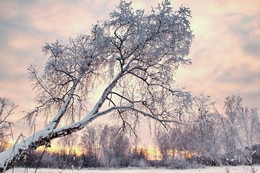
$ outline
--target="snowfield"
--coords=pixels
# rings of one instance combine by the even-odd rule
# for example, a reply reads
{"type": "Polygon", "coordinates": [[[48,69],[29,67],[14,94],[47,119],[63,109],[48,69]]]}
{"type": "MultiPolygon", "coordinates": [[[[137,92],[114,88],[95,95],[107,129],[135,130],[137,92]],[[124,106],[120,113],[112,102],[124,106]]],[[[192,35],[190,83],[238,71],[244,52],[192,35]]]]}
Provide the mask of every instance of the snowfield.
{"type": "MultiPolygon", "coordinates": [[[[131,172],[138,173],[252,173],[252,167],[246,166],[225,166],[221,167],[210,167],[194,169],[187,169],[183,170],[177,169],[173,169],[157,168],[159,169],[153,168],[142,168],[144,169],[136,168],[132,168],[112,169],[84,169],[78,170],[74,169],[74,170],[50,169],[39,169],[38,168],[37,173],[133,173],[131,172]]],[[[8,170],[7,173],[34,173],[35,169],[15,168],[16,169],[8,170]]],[[[253,167],[256,171],[256,172],[260,172],[260,165],[258,165],[253,167]]]]}

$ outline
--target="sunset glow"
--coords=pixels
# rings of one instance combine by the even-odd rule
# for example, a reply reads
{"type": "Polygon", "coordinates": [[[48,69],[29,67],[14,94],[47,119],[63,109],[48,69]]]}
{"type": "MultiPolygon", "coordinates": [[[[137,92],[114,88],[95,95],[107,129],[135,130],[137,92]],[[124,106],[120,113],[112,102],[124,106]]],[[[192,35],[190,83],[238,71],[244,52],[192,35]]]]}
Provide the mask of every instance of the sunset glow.
{"type": "Polygon", "coordinates": [[[60,147],[59,145],[55,145],[56,144],[52,145],[53,146],[47,148],[44,146],[38,148],[37,151],[44,152],[42,151],[46,151],[52,153],[59,153],[70,154],[78,156],[82,155],[84,152],[83,153],[83,148],[82,148],[78,146],[76,146],[71,149],[68,147],[60,147]]]}
{"type": "MultiPolygon", "coordinates": [[[[84,149],[78,146],[73,147],[73,148],[71,151],[69,147],[60,147],[59,145],[55,144],[48,148],[44,147],[40,147],[36,150],[40,152],[41,152],[60,153],[70,154],[78,156],[81,156],[83,153],[84,155],[84,149]]],[[[162,160],[163,157],[162,156],[160,149],[156,146],[139,146],[137,150],[137,152],[140,152],[142,150],[143,153],[147,159],[148,160],[162,160]]],[[[180,150],[174,149],[176,150],[168,150],[167,153],[168,156],[175,159],[189,159],[193,157],[191,156],[197,156],[197,154],[196,153],[192,153],[186,150],[180,150]]]]}

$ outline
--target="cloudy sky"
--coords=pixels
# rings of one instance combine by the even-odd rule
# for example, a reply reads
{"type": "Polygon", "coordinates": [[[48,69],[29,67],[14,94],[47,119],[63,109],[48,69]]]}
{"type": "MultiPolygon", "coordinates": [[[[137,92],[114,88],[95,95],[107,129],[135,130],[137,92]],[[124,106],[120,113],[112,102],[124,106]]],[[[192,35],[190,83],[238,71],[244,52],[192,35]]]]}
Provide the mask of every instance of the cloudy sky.
{"type": "MultiPolygon", "coordinates": [[[[192,65],[179,69],[176,80],[178,86],[184,87],[196,95],[201,94],[210,95],[217,104],[220,112],[223,105],[224,98],[229,95],[240,95],[244,100],[244,104],[251,107],[256,107],[260,108],[260,0],[255,0],[171,0],[175,9],[182,5],[190,8],[192,12],[191,26],[195,36],[191,49],[190,57],[193,63],[192,65]]],[[[34,96],[31,84],[28,78],[27,67],[31,64],[36,64],[43,67],[47,57],[40,51],[45,42],[53,42],[57,39],[65,41],[70,37],[74,37],[79,34],[88,34],[91,27],[98,20],[105,20],[118,2],[118,0],[55,0],[0,0],[0,96],[9,98],[15,102],[20,107],[17,110],[16,118],[23,115],[22,111],[26,111],[33,107],[33,100],[34,96]]],[[[147,11],[151,10],[151,6],[155,6],[162,0],[133,0],[133,4],[135,8],[143,8],[147,11]]]]}

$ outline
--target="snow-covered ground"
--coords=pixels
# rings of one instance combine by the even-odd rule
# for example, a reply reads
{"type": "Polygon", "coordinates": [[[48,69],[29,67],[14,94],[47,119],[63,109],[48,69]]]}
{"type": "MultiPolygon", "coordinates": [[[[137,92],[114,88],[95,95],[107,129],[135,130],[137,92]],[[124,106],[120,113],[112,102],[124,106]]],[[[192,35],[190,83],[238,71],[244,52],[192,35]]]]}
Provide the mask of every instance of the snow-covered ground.
{"type": "MultiPolygon", "coordinates": [[[[148,168],[140,169],[134,168],[114,169],[90,169],[72,170],[52,169],[39,169],[38,168],[37,173],[133,173],[131,172],[138,173],[252,173],[252,168],[248,166],[230,166],[228,167],[225,166],[221,167],[209,167],[197,169],[187,169],[183,170],[173,169],[157,168],[159,169],[152,168],[148,168]]],[[[15,168],[15,169],[7,171],[7,173],[34,173],[35,169],[15,168]]],[[[260,165],[252,167],[258,172],[256,173],[260,172],[260,165]]]]}

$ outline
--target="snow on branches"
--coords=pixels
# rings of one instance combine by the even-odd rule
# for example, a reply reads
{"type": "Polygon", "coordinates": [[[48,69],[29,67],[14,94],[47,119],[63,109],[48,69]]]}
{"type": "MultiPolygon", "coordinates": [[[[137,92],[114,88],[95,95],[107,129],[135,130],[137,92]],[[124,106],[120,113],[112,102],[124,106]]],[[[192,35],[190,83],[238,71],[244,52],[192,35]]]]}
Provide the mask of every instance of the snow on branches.
{"type": "Polygon", "coordinates": [[[110,113],[114,113],[121,120],[123,125],[131,127],[135,119],[142,115],[153,119],[160,122],[165,126],[169,123],[173,122],[178,123],[184,123],[180,117],[185,114],[185,110],[189,104],[190,100],[190,94],[180,89],[174,89],[172,86],[174,79],[175,72],[180,65],[188,65],[192,62],[186,58],[189,52],[193,36],[189,25],[190,9],[182,7],[177,11],[173,11],[169,0],[165,0],[164,2],[147,14],[142,10],[134,10],[131,6],[132,2],[121,1],[117,7],[117,9],[110,14],[110,19],[96,24],[89,35],[81,35],[74,39],[70,39],[68,44],[63,44],[58,41],[46,44],[42,49],[48,57],[45,68],[42,74],[38,72],[37,68],[32,66],[29,67],[31,78],[34,82],[34,89],[36,90],[38,106],[33,111],[28,114],[27,118],[31,120],[37,117],[42,116],[46,121],[46,128],[25,140],[25,145],[19,144],[13,149],[0,153],[0,167],[7,169],[13,166],[17,161],[21,159],[32,150],[42,145],[45,145],[44,141],[67,135],[81,129],[98,117],[110,113]],[[89,99],[90,93],[96,92],[95,88],[99,85],[104,85],[103,90],[100,97],[92,108],[89,99]]]}

